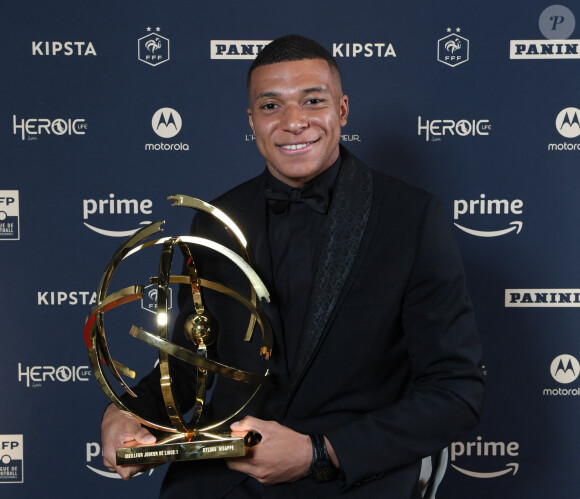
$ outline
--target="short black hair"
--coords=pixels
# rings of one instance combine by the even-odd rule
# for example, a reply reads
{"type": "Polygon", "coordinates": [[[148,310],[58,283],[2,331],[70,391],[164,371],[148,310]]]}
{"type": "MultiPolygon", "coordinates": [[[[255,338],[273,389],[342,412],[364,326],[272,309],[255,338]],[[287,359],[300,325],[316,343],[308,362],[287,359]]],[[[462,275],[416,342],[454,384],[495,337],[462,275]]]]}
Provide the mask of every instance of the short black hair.
{"type": "Polygon", "coordinates": [[[335,59],[330,52],[317,42],[313,40],[300,35],[293,34],[289,34],[274,40],[264,47],[254,60],[249,68],[247,76],[247,87],[250,87],[251,74],[257,67],[282,62],[315,59],[322,59],[326,61],[332,71],[335,71],[340,81],[340,73],[338,65],[335,59]]]}

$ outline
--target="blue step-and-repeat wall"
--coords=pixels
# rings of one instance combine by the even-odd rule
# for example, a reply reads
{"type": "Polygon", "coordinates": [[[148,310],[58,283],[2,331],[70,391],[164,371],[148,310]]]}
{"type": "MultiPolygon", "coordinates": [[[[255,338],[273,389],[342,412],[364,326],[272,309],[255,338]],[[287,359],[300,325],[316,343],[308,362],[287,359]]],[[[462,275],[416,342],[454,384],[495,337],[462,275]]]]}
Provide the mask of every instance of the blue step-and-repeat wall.
{"type": "MultiPolygon", "coordinates": [[[[139,476],[126,483],[108,473],[100,456],[100,417],[107,400],[90,371],[82,331],[104,265],[126,236],[147,221],[166,220],[167,234],[186,233],[193,212],[171,206],[166,196],[179,193],[209,200],[265,168],[247,121],[245,75],[251,60],[268,41],[292,31],[317,39],[337,57],[352,110],[341,141],[369,165],[434,192],[442,199],[463,255],[484,349],[488,392],[481,425],[450,447],[449,466],[438,496],[445,499],[580,498],[580,377],[580,268],[576,254],[580,245],[580,3],[552,4],[547,1],[309,1],[280,2],[259,0],[249,2],[6,0],[0,9],[0,308],[0,496],[12,498],[51,497],[101,497],[111,493],[143,498],[156,497],[164,468],[139,476]]],[[[150,315],[151,293],[130,312],[150,315]]],[[[142,360],[141,375],[154,364],[154,357],[142,360]]]]}

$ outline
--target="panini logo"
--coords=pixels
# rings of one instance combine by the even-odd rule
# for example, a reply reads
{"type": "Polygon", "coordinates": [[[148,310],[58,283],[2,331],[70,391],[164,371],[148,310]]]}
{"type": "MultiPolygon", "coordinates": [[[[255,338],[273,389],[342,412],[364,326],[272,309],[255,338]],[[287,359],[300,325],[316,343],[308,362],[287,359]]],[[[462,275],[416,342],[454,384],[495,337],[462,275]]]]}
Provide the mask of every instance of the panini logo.
{"type": "Polygon", "coordinates": [[[510,40],[510,59],[580,59],[580,51],[579,53],[580,40],[553,41],[547,40],[510,40]]]}
{"type": "Polygon", "coordinates": [[[505,289],[505,307],[552,307],[561,308],[580,307],[580,289],[505,289]]]}
{"type": "Polygon", "coordinates": [[[228,59],[243,60],[254,59],[266,45],[272,40],[210,40],[210,59],[228,59]]]}

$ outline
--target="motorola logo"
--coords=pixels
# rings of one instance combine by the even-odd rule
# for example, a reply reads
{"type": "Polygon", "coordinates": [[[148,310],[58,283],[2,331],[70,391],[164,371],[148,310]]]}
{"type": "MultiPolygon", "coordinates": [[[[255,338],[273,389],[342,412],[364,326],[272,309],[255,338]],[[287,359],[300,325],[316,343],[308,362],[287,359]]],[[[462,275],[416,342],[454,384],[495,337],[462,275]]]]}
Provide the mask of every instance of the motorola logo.
{"type": "Polygon", "coordinates": [[[562,384],[569,384],[576,380],[580,374],[580,363],[573,355],[564,354],[556,357],[552,362],[550,368],[550,372],[554,380],[562,384]]]}
{"type": "Polygon", "coordinates": [[[180,131],[182,127],[182,120],[180,114],[175,110],[171,108],[162,108],[157,111],[154,114],[151,122],[153,130],[157,135],[163,138],[171,138],[177,135],[180,131]]]}
{"type": "Polygon", "coordinates": [[[572,107],[564,108],[557,116],[555,122],[557,131],[563,136],[567,138],[577,138],[580,134],[580,109],[572,107]]]}
{"type": "MultiPolygon", "coordinates": [[[[182,119],[179,113],[174,109],[167,107],[159,109],[155,112],[151,120],[151,126],[156,135],[164,139],[170,139],[178,135],[182,128],[182,119]]],[[[161,142],[145,144],[145,150],[150,151],[189,151],[189,144],[185,143],[170,143],[161,142]]]]}
{"type": "MultiPolygon", "coordinates": [[[[580,136],[580,109],[573,107],[569,107],[560,111],[557,115],[555,121],[555,127],[558,133],[563,137],[569,139],[574,139],[580,136]]],[[[548,151],[580,151],[580,142],[560,142],[558,143],[552,143],[548,144],[548,151]]]]}
{"type": "Polygon", "coordinates": [[[576,385],[569,386],[577,380],[580,374],[580,364],[577,358],[569,354],[561,354],[554,358],[550,365],[550,373],[554,381],[562,385],[569,385],[567,387],[559,386],[556,388],[544,388],[542,392],[542,396],[571,397],[576,397],[580,396],[580,387],[576,385]]]}

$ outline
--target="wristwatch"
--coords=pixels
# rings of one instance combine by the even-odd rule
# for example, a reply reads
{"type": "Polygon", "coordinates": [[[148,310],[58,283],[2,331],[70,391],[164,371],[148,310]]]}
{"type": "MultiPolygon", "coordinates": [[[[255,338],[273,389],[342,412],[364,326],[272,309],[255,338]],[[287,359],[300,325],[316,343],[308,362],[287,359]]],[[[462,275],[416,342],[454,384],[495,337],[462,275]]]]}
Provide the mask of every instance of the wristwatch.
{"type": "Polygon", "coordinates": [[[333,480],[336,476],[336,470],[329,456],[323,434],[311,434],[310,437],[312,442],[313,454],[313,459],[309,471],[309,475],[317,482],[324,482],[333,480]]]}

